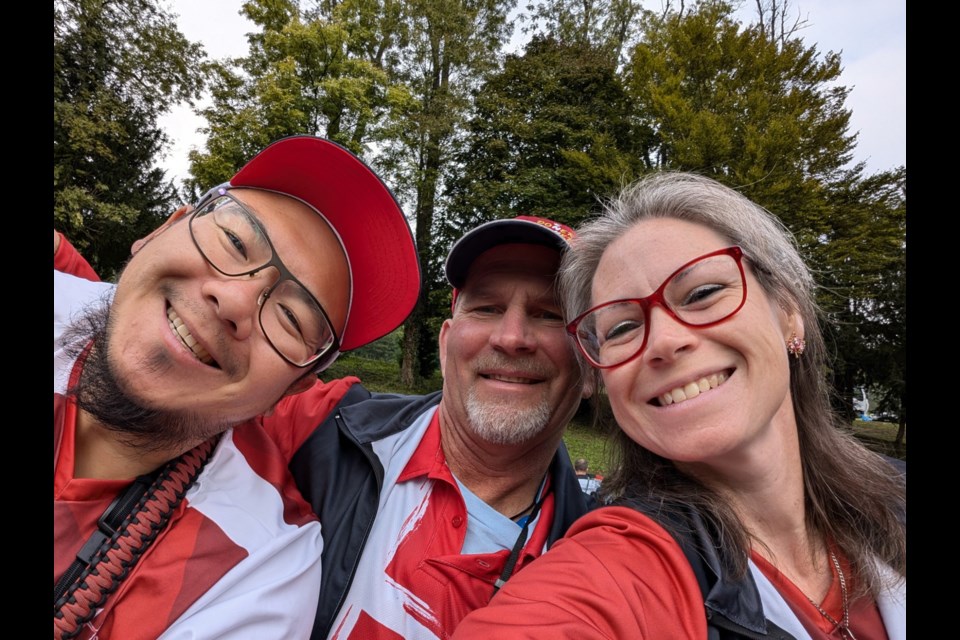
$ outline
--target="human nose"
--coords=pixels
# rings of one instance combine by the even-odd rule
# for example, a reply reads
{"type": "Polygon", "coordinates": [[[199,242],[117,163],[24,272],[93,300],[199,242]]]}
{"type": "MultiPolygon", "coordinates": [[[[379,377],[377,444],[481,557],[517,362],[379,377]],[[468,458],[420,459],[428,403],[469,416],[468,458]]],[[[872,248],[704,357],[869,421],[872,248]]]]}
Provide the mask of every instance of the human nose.
{"type": "Polygon", "coordinates": [[[522,310],[514,308],[508,308],[501,316],[491,336],[490,341],[494,348],[507,353],[516,353],[531,352],[536,349],[536,342],[533,330],[530,323],[530,318],[522,310]]]}
{"type": "Polygon", "coordinates": [[[228,332],[237,340],[245,340],[255,331],[258,321],[260,305],[265,292],[276,284],[277,274],[275,269],[264,269],[254,273],[237,277],[212,277],[204,284],[203,295],[213,306],[217,316],[227,328],[228,332]]]}
{"type": "Polygon", "coordinates": [[[646,340],[641,357],[646,363],[653,364],[673,361],[682,354],[691,350],[697,344],[698,336],[694,329],[682,323],[670,313],[661,305],[657,304],[652,306],[647,312],[647,331],[646,340]]]}

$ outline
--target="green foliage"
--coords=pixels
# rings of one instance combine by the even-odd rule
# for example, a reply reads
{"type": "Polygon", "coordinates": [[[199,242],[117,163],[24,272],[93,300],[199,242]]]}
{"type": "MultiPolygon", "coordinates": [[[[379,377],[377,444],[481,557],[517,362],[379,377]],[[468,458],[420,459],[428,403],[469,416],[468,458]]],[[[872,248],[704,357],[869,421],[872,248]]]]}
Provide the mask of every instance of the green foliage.
{"type": "Polygon", "coordinates": [[[799,38],[773,39],[761,26],[743,26],[733,18],[733,4],[716,0],[705,0],[694,4],[685,11],[645,12],[642,22],[642,41],[633,49],[626,79],[634,98],[637,118],[656,137],[643,161],[652,169],[686,170],[709,175],[731,186],[780,215],[791,228],[802,227],[805,218],[818,215],[820,181],[829,180],[850,160],[856,137],[848,133],[849,115],[843,104],[850,89],[836,84],[841,74],[840,56],[831,52],[823,55],[799,38]]]}
{"type": "Polygon", "coordinates": [[[858,171],[850,171],[825,194],[827,204],[834,213],[817,229],[818,241],[810,249],[812,263],[823,268],[819,280],[822,287],[819,299],[828,320],[827,324],[834,347],[833,380],[841,408],[851,413],[850,400],[854,387],[865,386],[877,389],[881,399],[876,411],[891,411],[906,421],[906,170],[901,168],[863,178],[858,171]]]}
{"type": "Polygon", "coordinates": [[[520,215],[539,215],[574,225],[596,210],[600,198],[614,195],[624,183],[637,176],[641,167],[636,159],[645,139],[631,126],[631,104],[616,71],[615,62],[602,50],[591,45],[563,44],[552,38],[535,37],[522,56],[508,55],[503,70],[489,77],[476,93],[473,116],[467,126],[465,145],[457,160],[463,165],[458,178],[451,183],[451,215],[440,236],[450,244],[465,231],[483,221],[520,215]]]}
{"type": "Polygon", "coordinates": [[[568,426],[564,434],[563,439],[572,462],[580,458],[585,458],[588,462],[590,472],[604,474],[609,472],[611,468],[608,445],[608,439],[606,433],[591,426],[584,421],[575,418],[568,426]]]}
{"type": "Polygon", "coordinates": [[[152,0],[54,0],[54,226],[68,236],[103,277],[113,276],[129,255],[130,243],[152,230],[172,209],[176,198],[172,185],[155,166],[167,140],[157,126],[158,117],[172,104],[197,97],[203,77],[197,70],[204,55],[200,46],[187,41],[177,29],[173,18],[152,0]]]}
{"type": "Polygon", "coordinates": [[[262,30],[249,36],[250,48],[247,56],[215,65],[211,106],[202,112],[207,122],[204,132],[208,134],[206,150],[190,152],[192,188],[204,188],[228,179],[241,165],[272,141],[294,134],[313,134],[327,137],[361,155],[367,143],[383,138],[382,130],[391,111],[404,107],[410,101],[405,86],[396,82],[391,68],[395,61],[391,55],[405,29],[399,21],[401,3],[352,0],[334,3],[319,3],[306,8],[291,0],[250,0],[243,5],[244,14],[262,30]]]}
{"type": "Polygon", "coordinates": [[[398,51],[397,75],[409,90],[411,98],[405,109],[396,112],[390,138],[384,141],[382,162],[401,194],[412,201],[416,243],[423,272],[423,290],[416,306],[404,327],[402,380],[411,385],[433,367],[437,361],[435,336],[429,331],[437,299],[435,291],[443,287],[436,247],[432,240],[441,207],[442,183],[450,170],[450,147],[469,107],[469,91],[484,74],[495,67],[498,52],[508,38],[511,27],[506,17],[515,0],[415,0],[405,3],[402,18],[408,36],[398,51]]]}
{"type": "Polygon", "coordinates": [[[399,372],[399,366],[394,362],[370,359],[349,352],[340,357],[332,366],[322,373],[320,377],[324,380],[330,380],[350,376],[357,376],[369,390],[378,392],[408,394],[425,394],[442,389],[442,379],[437,370],[431,375],[420,380],[414,385],[407,385],[402,382],[399,372]]]}
{"type": "Polygon", "coordinates": [[[641,10],[641,3],[634,0],[553,0],[549,2],[530,3],[526,6],[530,14],[523,18],[531,22],[522,31],[539,36],[548,36],[567,44],[585,45],[603,50],[609,59],[618,61],[625,46],[635,38],[636,19],[641,10]]]}
{"type": "Polygon", "coordinates": [[[389,334],[375,341],[357,349],[349,352],[350,355],[369,360],[374,360],[391,363],[399,366],[401,330],[397,329],[389,334]]]}

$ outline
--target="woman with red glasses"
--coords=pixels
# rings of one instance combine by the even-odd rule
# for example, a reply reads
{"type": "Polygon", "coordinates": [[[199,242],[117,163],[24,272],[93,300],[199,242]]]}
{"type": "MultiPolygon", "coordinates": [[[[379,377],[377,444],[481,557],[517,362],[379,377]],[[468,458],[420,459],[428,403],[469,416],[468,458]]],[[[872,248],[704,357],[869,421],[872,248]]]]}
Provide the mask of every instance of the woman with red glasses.
{"type": "Polygon", "coordinates": [[[828,639],[906,638],[905,471],[861,445],[829,407],[825,347],[814,299],[814,282],[791,237],[775,217],[736,192],[706,177],[664,172],[630,185],[598,218],[582,227],[563,264],[562,287],[570,331],[584,356],[599,372],[619,428],[615,437],[615,472],[603,481],[609,504],[581,518],[552,550],[505,585],[488,607],[475,612],[460,625],[455,638],[797,638],[828,639]]]}

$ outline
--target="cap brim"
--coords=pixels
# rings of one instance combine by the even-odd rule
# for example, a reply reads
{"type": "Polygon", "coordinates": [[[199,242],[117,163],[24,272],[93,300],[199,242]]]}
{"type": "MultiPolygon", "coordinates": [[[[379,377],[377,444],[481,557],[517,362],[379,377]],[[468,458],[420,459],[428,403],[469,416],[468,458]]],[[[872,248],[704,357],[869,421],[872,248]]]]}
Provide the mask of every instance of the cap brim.
{"type": "Polygon", "coordinates": [[[567,242],[557,233],[539,224],[527,220],[503,219],[484,223],[461,237],[454,245],[448,254],[445,270],[448,281],[454,288],[460,289],[464,287],[470,266],[481,254],[494,247],[505,244],[531,244],[547,246],[562,252],[568,247],[567,242]]]}
{"type": "Polygon", "coordinates": [[[244,166],[230,182],[232,186],[267,189],[299,198],[319,211],[339,235],[348,259],[352,280],[352,295],[345,329],[340,339],[342,351],[351,350],[380,338],[401,325],[416,304],[420,287],[420,269],[414,240],[402,210],[391,192],[375,173],[350,151],[330,141],[312,136],[295,136],[280,140],[267,147],[244,166]]]}

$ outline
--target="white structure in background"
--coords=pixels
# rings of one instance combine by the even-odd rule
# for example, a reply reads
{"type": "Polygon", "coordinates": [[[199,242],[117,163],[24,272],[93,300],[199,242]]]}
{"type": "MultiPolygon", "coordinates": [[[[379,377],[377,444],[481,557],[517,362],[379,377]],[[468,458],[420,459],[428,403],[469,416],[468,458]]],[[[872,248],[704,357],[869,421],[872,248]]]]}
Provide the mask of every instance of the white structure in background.
{"type": "Polygon", "coordinates": [[[860,388],[862,398],[860,401],[853,397],[853,406],[858,415],[861,419],[868,420],[870,419],[868,413],[870,404],[865,391],[865,388],[860,388]]]}

